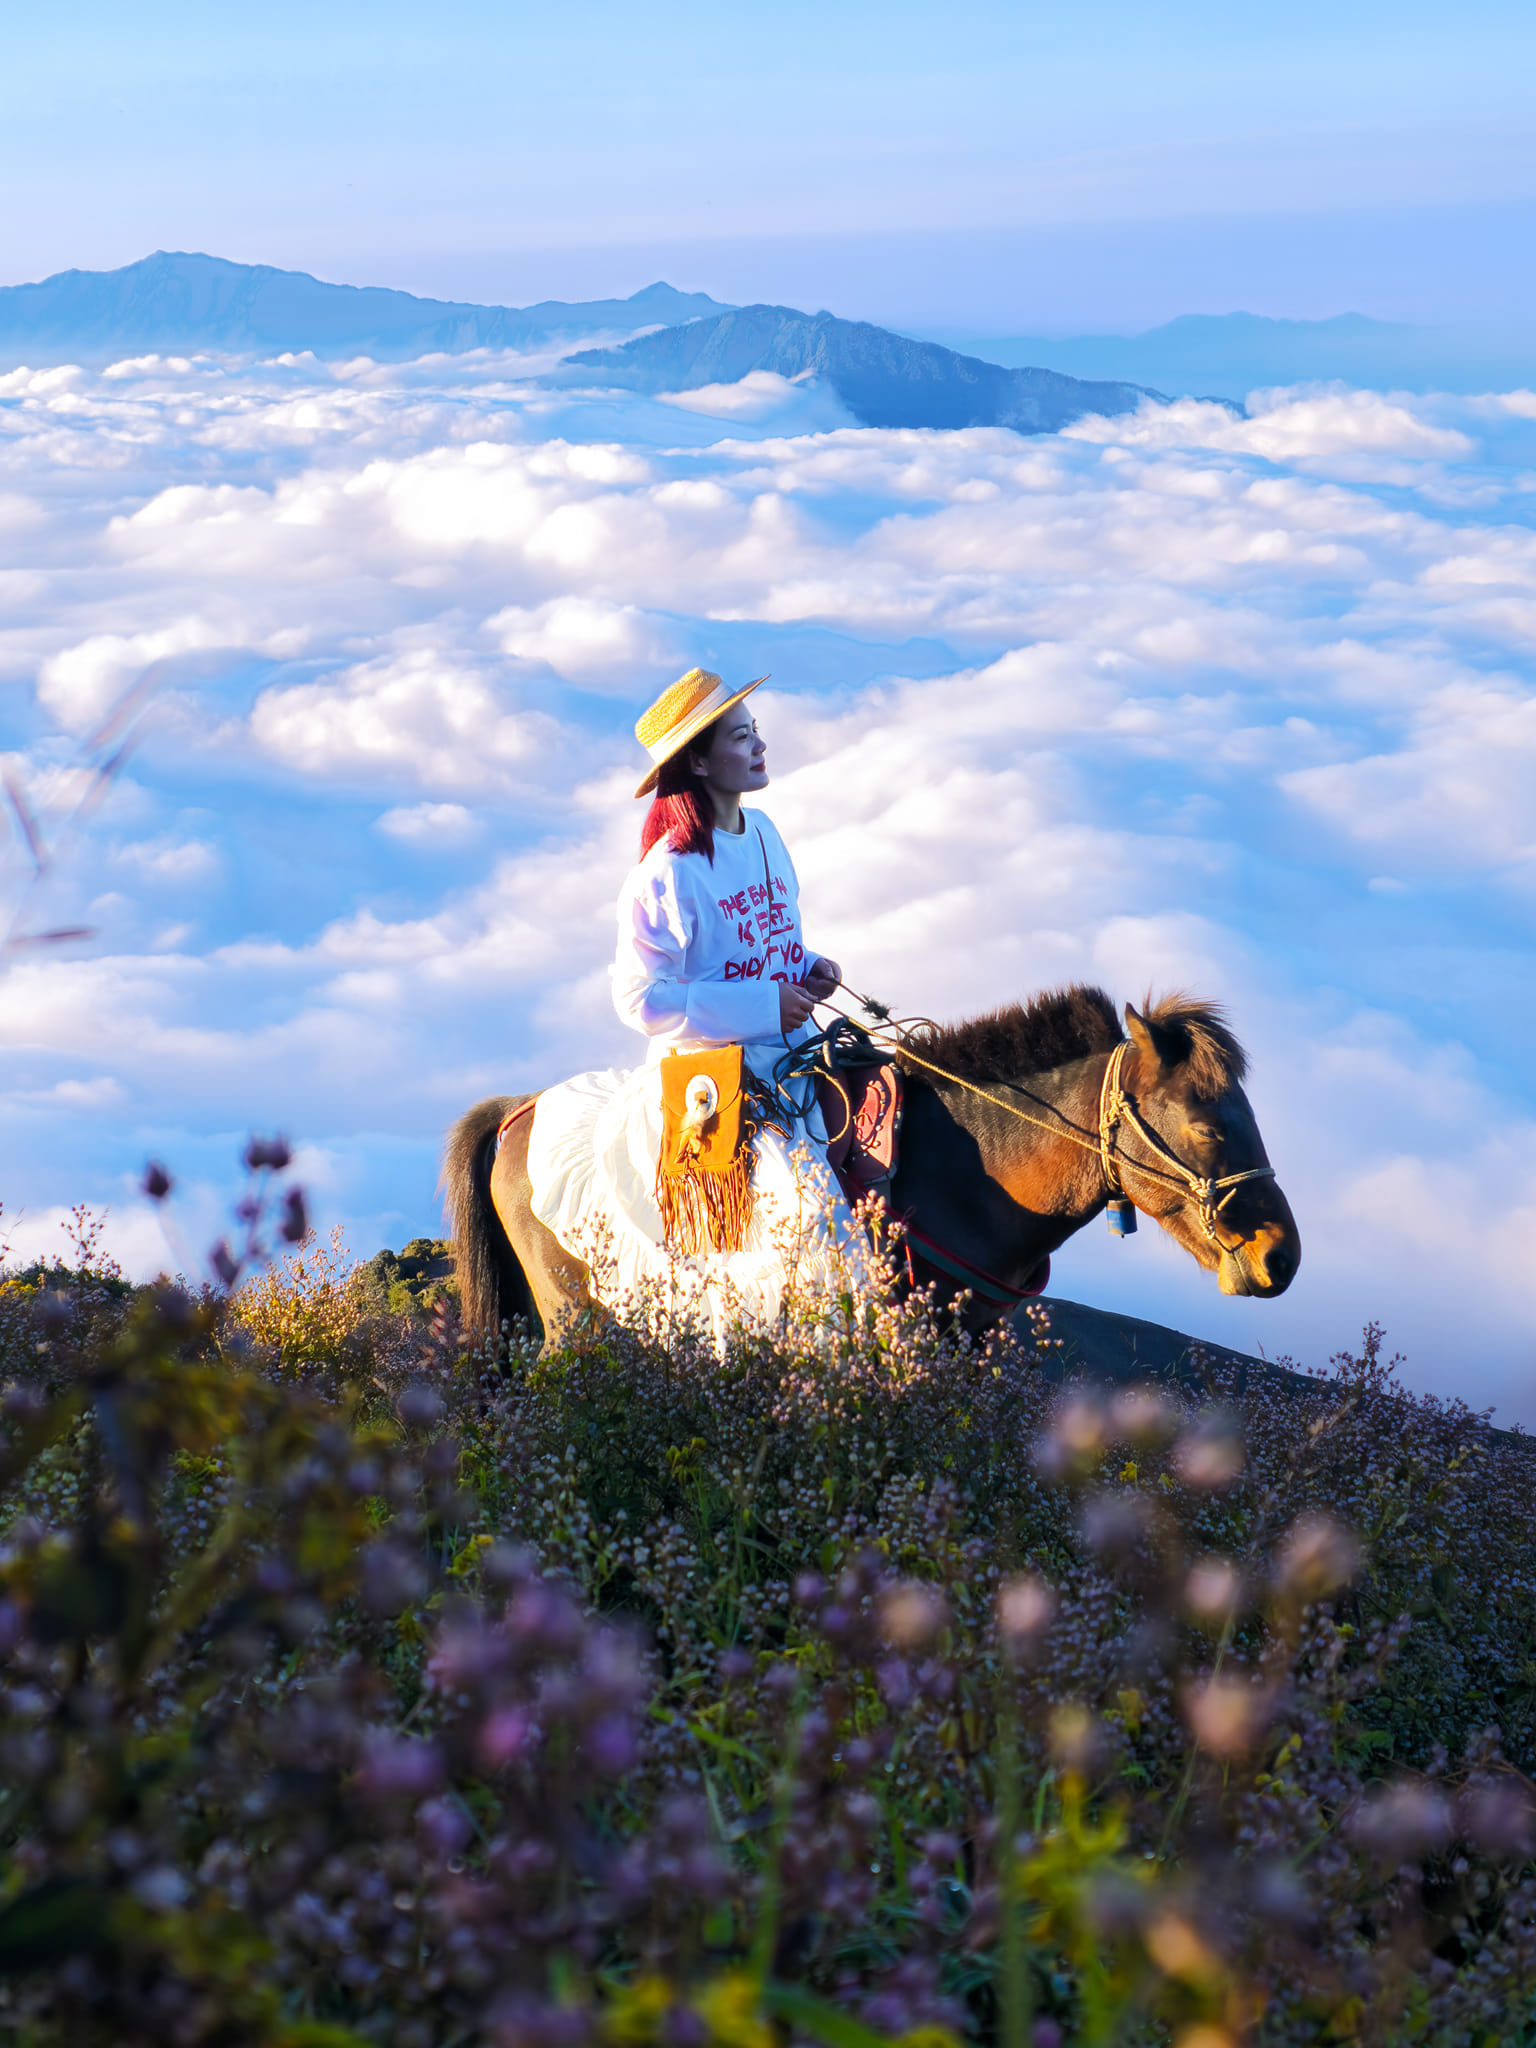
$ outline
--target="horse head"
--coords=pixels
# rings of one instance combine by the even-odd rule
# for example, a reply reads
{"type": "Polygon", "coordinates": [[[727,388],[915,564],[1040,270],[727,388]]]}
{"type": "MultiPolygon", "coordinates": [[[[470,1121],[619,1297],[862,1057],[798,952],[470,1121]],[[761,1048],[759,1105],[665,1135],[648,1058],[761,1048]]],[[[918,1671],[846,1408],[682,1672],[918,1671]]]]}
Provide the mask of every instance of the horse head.
{"type": "Polygon", "coordinates": [[[1203,1266],[1216,1272],[1222,1294],[1271,1298],[1287,1289],[1300,1263],[1300,1237],[1291,1208],[1273,1176],[1253,1112],[1241,1083],[1247,1065],[1243,1051],[1216,1007],[1175,995],[1139,1012],[1128,1004],[1124,1013],[1130,1041],[1121,1076],[1128,1114],[1115,1130],[1114,1159],[1129,1197],[1203,1266]]]}

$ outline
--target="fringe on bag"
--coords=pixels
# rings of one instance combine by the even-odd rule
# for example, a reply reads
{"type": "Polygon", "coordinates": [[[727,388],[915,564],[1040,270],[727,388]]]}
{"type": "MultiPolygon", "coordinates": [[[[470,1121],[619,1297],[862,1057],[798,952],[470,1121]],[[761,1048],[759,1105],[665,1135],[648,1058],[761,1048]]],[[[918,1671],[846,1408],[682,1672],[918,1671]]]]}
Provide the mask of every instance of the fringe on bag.
{"type": "Polygon", "coordinates": [[[654,1188],[667,1246],[689,1256],[742,1250],[753,1215],[755,1151],[742,1117],[742,1048],[733,1046],[682,1055],[669,1053],[663,1063],[663,1138],[654,1188]]]}
{"type": "Polygon", "coordinates": [[[752,1182],[753,1151],[745,1146],[727,1172],[704,1170],[691,1163],[666,1168],[657,1176],[656,1197],[668,1246],[694,1257],[711,1249],[721,1252],[742,1250],[756,1204],[752,1182]]]}

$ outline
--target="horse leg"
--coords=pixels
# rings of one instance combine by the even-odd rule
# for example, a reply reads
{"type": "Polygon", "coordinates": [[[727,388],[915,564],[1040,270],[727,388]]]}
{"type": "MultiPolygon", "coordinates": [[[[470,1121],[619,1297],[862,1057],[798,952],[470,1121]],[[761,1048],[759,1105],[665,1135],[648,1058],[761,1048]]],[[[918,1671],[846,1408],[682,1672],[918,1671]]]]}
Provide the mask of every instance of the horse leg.
{"type": "Polygon", "coordinates": [[[491,1169],[489,1193],[497,1218],[526,1279],[543,1332],[545,1353],[558,1345],[587,1342],[607,1318],[592,1291],[589,1267],[566,1250],[532,1211],[527,1156],[533,1118],[531,1114],[520,1117],[508,1129],[491,1169]]]}

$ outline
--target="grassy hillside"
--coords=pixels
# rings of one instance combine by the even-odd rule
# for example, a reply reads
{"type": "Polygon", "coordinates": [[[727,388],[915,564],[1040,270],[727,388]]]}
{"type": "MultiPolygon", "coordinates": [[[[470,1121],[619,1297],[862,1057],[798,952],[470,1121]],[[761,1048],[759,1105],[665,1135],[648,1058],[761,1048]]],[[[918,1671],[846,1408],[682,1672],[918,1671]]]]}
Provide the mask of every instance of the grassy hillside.
{"type": "Polygon", "coordinates": [[[623,1328],[581,1355],[482,1357],[464,1349],[422,1244],[415,1270],[353,1274],[341,1250],[308,1244],[232,1294],[125,1288],[100,1272],[32,1269],[0,1286],[0,1757],[0,2035],[42,2048],[134,2043],[663,2048],[1084,2043],[1470,2043],[1536,2040],[1536,1621],[1529,1545],[1536,1461],[1457,1407],[1404,1395],[1368,1337],[1330,1386],[1095,1393],[1047,1383],[1029,1346],[951,1344],[912,1310],[837,1302],[721,1359],[685,1334],[664,1346],[623,1328]]]}

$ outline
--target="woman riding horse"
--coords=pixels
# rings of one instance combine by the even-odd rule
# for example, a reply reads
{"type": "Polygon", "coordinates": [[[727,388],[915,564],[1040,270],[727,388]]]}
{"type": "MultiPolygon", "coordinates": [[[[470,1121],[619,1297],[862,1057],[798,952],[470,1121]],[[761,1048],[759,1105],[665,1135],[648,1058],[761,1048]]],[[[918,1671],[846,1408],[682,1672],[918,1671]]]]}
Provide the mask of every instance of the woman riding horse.
{"type": "MultiPolygon", "coordinates": [[[[804,947],[794,866],[769,819],[740,800],[767,785],[766,754],[744,701],[765,677],[736,688],[695,669],[664,693],[635,727],[653,762],[636,795],[652,795],[638,864],[621,890],[614,995],[620,1015],[649,1039],[648,1062],[634,1073],[587,1073],[534,1095],[489,1097],[457,1119],[443,1163],[466,1325],[492,1344],[518,1318],[555,1343],[599,1330],[610,1313],[698,1304],[721,1339],[735,1320],[776,1321],[791,1277],[808,1303],[866,1273],[868,1251],[828,1167],[806,1045],[812,1008],[840,984],[838,966],[804,947]]],[[[1054,1251],[1108,1205],[1121,1233],[1139,1210],[1216,1277],[1223,1293],[1264,1298],[1284,1293],[1297,1271],[1301,1241],[1244,1091],[1245,1055],[1216,1006],[1178,995],[1124,1010],[1127,1037],[1105,992],[1075,984],[955,1025],[887,1029],[906,1090],[900,1152],[886,1179],[886,1201],[904,1239],[911,1277],[977,1331],[994,1325],[1043,1284],[1054,1251]]]]}
{"type": "Polygon", "coordinates": [[[539,1096],[527,1145],[532,1211],[570,1252],[606,1263],[604,1298],[650,1284],[674,1299],[683,1257],[719,1331],[736,1308],[769,1320],[778,1313],[789,1273],[812,1285],[840,1262],[860,1262],[856,1229],[823,1157],[827,1137],[811,1076],[792,1073],[813,1009],[841,983],[840,968],[804,945],[795,868],[772,821],[741,800],[768,785],[766,747],[746,702],[766,676],[733,688],[714,673],[694,668],[662,694],[635,726],[652,764],[635,795],[653,797],[641,833],[641,860],[620,889],[613,994],[619,1016],[649,1040],[647,1064],[634,1074],[582,1075],[539,1096]],[[739,1130],[743,1090],[756,1101],[757,1115],[739,1130]],[[735,1134],[723,1157],[710,1144],[724,1126],[735,1134]]]}

